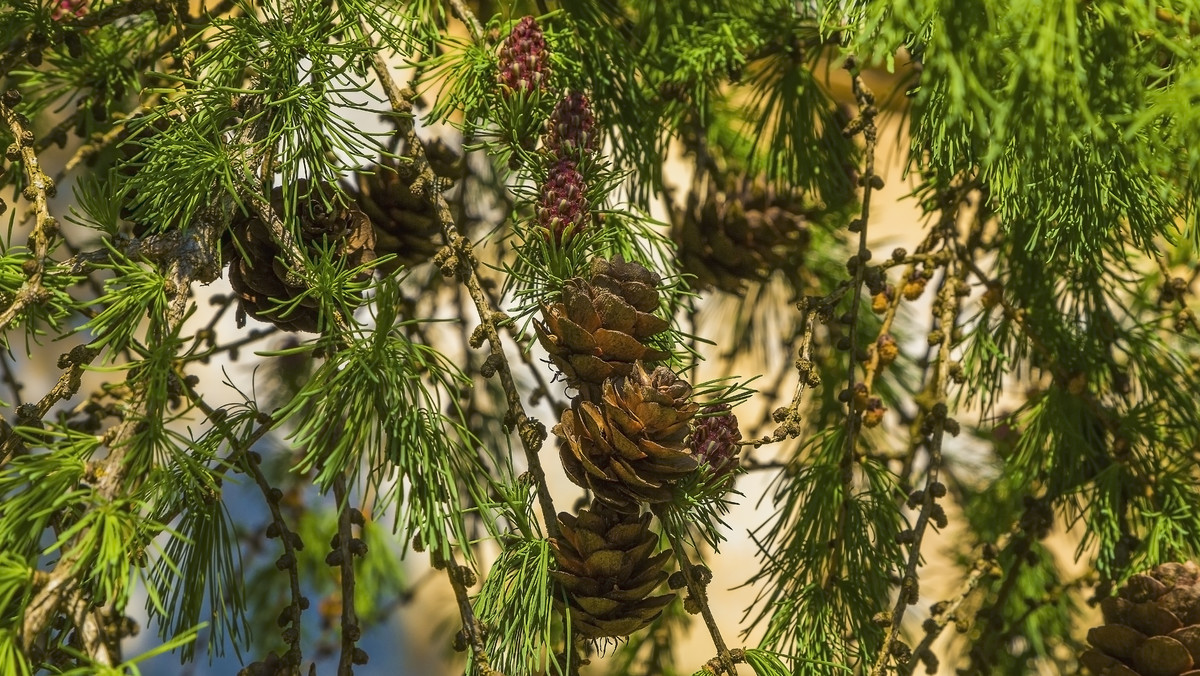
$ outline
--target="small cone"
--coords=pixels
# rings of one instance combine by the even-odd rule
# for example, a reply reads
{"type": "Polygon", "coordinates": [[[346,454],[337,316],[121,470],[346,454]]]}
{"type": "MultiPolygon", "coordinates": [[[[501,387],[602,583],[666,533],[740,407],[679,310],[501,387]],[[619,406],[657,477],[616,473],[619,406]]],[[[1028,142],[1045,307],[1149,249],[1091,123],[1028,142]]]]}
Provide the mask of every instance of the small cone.
{"type": "Polygon", "coordinates": [[[699,408],[691,401],[692,387],[669,369],[661,366],[649,373],[638,362],[628,376],[611,378],[605,381],[600,401],[580,400],[564,412],[553,432],[560,440],[560,454],[567,476],[576,484],[589,489],[609,508],[635,515],[643,503],[662,503],[672,500],[672,482],[696,470],[698,463],[686,441],[690,422],[699,408]]]}
{"type": "Polygon", "coordinates": [[[539,200],[536,209],[537,221],[547,235],[560,244],[582,231],[586,225],[589,214],[589,206],[586,196],[586,185],[575,161],[563,158],[551,166],[546,179],[540,190],[539,200]]]}
{"type": "MultiPolygon", "coordinates": [[[[273,238],[269,227],[258,218],[251,216],[231,223],[230,228],[237,243],[230,260],[229,280],[244,312],[258,320],[272,323],[283,330],[319,332],[319,305],[317,299],[310,295],[304,297],[284,316],[279,304],[298,297],[305,291],[304,282],[292,275],[285,264],[279,244],[273,238]]],[[[299,242],[308,245],[310,256],[315,255],[321,242],[336,243],[336,255],[343,257],[346,268],[354,268],[373,260],[375,239],[370,220],[360,211],[346,206],[327,212],[319,196],[314,194],[296,210],[300,219],[299,242]]],[[[276,214],[281,217],[285,214],[282,189],[277,188],[272,195],[272,204],[276,214]]],[[[310,194],[307,184],[301,181],[297,189],[300,195],[310,194]]]]}
{"type": "Polygon", "coordinates": [[[707,481],[714,485],[731,485],[734,473],[739,465],[738,457],[740,450],[739,443],[742,439],[737,418],[730,411],[729,405],[723,404],[706,407],[702,412],[705,416],[698,419],[689,440],[689,446],[698,461],[708,465],[707,481]]]}
{"type": "Polygon", "coordinates": [[[647,345],[649,339],[667,329],[669,323],[652,313],[658,308],[659,277],[639,264],[623,262],[619,257],[613,261],[593,260],[590,279],[575,278],[565,282],[560,302],[541,306],[544,322],[535,320],[534,325],[539,341],[571,387],[598,394],[599,385],[609,377],[630,374],[636,360],[654,361],[665,358],[668,354],[647,345]]]}
{"type": "Polygon", "coordinates": [[[1200,568],[1194,562],[1163,564],[1145,573],[1132,576],[1114,597],[1107,598],[1101,604],[1106,624],[1089,630],[1088,641],[1093,646],[1079,657],[1085,673],[1097,676],[1200,676],[1200,568]]]}
{"type": "MultiPolygon", "coordinates": [[[[592,639],[625,637],[646,626],[658,616],[675,595],[649,596],[669,577],[663,568],[670,555],[668,550],[655,554],[659,537],[649,529],[651,514],[621,514],[598,502],[589,509],[582,509],[576,517],[562,512],[559,516],[560,537],[551,540],[551,545],[559,568],[550,575],[567,591],[571,622],[574,630],[583,636],[592,639]]],[[[564,604],[556,600],[561,610],[564,604]]]]}
{"type": "Polygon", "coordinates": [[[578,92],[571,92],[559,101],[546,123],[546,132],[543,138],[543,147],[550,156],[557,159],[569,158],[578,159],[597,151],[599,147],[599,136],[594,115],[587,96],[578,92]]]}
{"type": "Polygon", "coordinates": [[[525,95],[544,90],[548,86],[550,70],[549,54],[543,31],[533,16],[525,16],[515,25],[501,47],[498,62],[498,81],[506,95],[525,95]]]}

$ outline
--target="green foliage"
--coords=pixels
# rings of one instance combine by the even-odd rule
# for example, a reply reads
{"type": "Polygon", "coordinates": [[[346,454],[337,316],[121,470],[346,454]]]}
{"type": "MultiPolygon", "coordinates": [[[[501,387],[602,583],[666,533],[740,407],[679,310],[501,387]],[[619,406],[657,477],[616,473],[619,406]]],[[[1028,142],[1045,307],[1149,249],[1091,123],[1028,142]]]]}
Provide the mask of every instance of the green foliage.
{"type": "Polygon", "coordinates": [[[487,637],[487,652],[492,667],[504,673],[533,673],[562,674],[567,673],[552,649],[558,624],[555,620],[554,599],[549,572],[553,560],[548,540],[542,539],[519,539],[513,538],[507,545],[492,566],[480,592],[473,601],[475,611],[481,622],[494,629],[487,637]],[[512,622],[511,618],[521,618],[519,622],[512,622]]]}
{"type": "MultiPolygon", "coordinates": [[[[1200,555],[1200,504],[1195,467],[1200,415],[1190,388],[1200,369],[1195,256],[1200,246],[1200,5],[1193,0],[1066,3],[927,0],[860,2],[582,0],[575,2],[215,2],[193,17],[187,4],[93,0],[76,15],[59,3],[16,0],[0,11],[0,181],[11,218],[0,252],[0,385],[13,405],[0,426],[0,674],[137,674],[166,651],[192,662],[203,632],[207,654],[259,660],[282,639],[296,674],[330,650],[344,663],[362,661],[354,642],[414,594],[409,570],[394,563],[417,549],[452,572],[469,649],[482,643],[493,670],[566,675],[597,646],[575,635],[552,582],[554,519],[567,497],[551,494],[554,418],[590,394],[555,382],[527,328],[535,313],[599,257],[640,262],[662,278],[659,314],[673,324],[651,341],[688,377],[705,356],[728,378],[694,386],[693,404],[746,403],[742,469],[714,482],[707,466],[672,483],[674,501],[654,505],[656,538],[694,578],[730,535],[729,509],[750,472],[772,472],[768,520],[752,530],[761,565],[746,576],[756,598],[738,629],[764,638],[735,654],[755,676],[886,672],[900,662],[934,534],[961,517],[947,553],[964,569],[964,607],[923,627],[930,643],[949,621],[969,631],[946,652],[980,673],[1078,672],[1083,598],[1102,597],[1141,568],[1200,555]],[[577,157],[587,212],[578,230],[558,239],[540,222],[553,158],[543,139],[550,113],[568,92],[587,95],[601,147],[577,157]],[[517,95],[498,86],[501,43],[526,12],[537,12],[550,65],[544,90],[517,95]],[[141,591],[161,643],[133,659],[118,653],[119,626],[107,659],[80,640],[93,607],[120,619],[141,591]],[[888,257],[875,252],[883,181],[910,180],[926,229],[888,257]],[[369,213],[381,258],[349,265],[339,232],[303,228],[304,217],[345,205],[369,213]],[[742,296],[703,288],[699,265],[721,266],[746,250],[788,263],[747,275],[742,296]],[[780,207],[756,207],[724,186],[786,188],[804,225],[774,244],[780,207]],[[222,273],[215,261],[280,252],[250,285],[193,296],[222,273]],[[319,335],[260,344],[300,312],[318,314],[319,335]],[[1059,530],[1089,574],[1068,578],[1046,536],[1059,530]],[[230,337],[226,313],[243,325],[249,307],[282,325],[230,337]],[[363,189],[382,155],[396,160],[400,184],[363,189]],[[47,391],[21,368],[48,355],[47,391]],[[456,562],[475,570],[499,552],[477,590],[456,562]],[[257,351],[271,369],[227,367],[257,351]],[[883,167],[894,147],[902,149],[902,177],[883,167]],[[704,255],[678,249],[684,225],[704,255]],[[243,486],[261,518],[241,519],[243,486]],[[40,593],[53,606],[43,619],[29,605],[40,593]],[[11,353],[18,330],[27,342],[24,362],[11,353]],[[429,265],[407,254],[442,247],[429,265]],[[899,353],[880,360],[881,333],[899,353]],[[272,231],[246,236],[252,218],[272,231]]],[[[616,674],[673,673],[719,662],[671,653],[692,611],[723,644],[700,590],[691,589],[603,662],[616,674]]],[[[484,654],[470,654],[468,671],[482,671],[484,654]]]]}
{"type": "MultiPolygon", "coordinates": [[[[47,295],[42,302],[29,304],[23,307],[12,322],[13,327],[24,327],[26,345],[48,333],[59,333],[70,315],[73,301],[67,290],[80,278],[70,270],[53,269],[45,277],[44,289],[47,295]]],[[[0,307],[7,309],[18,298],[27,277],[23,268],[34,258],[25,247],[11,247],[0,253],[0,307]]],[[[0,337],[0,343],[6,351],[12,349],[8,333],[0,337]]]]}
{"type": "Polygon", "coordinates": [[[105,297],[109,302],[85,324],[80,328],[93,334],[92,347],[105,349],[108,362],[115,361],[120,354],[132,349],[138,331],[144,319],[149,318],[148,336],[159,335],[165,328],[167,297],[164,289],[165,279],[159,271],[131,260],[114,249],[110,249],[111,256],[109,268],[115,273],[105,284],[105,297]]]}
{"type": "Polygon", "coordinates": [[[860,477],[843,465],[842,456],[848,442],[843,428],[837,428],[811,438],[809,462],[797,468],[793,477],[783,473],[776,482],[772,499],[777,506],[774,518],[754,533],[763,567],[749,581],[761,586],[750,626],[767,623],[763,646],[791,655],[796,673],[822,673],[823,664],[847,665],[871,659],[883,641],[882,632],[871,618],[887,597],[901,552],[894,536],[901,528],[900,516],[893,507],[894,475],[870,460],[859,467],[860,477]],[[846,636],[855,637],[857,644],[847,642],[846,636]]]}
{"type": "MultiPolygon", "coordinates": [[[[158,620],[160,637],[165,641],[185,634],[189,628],[198,626],[207,604],[208,611],[208,653],[222,655],[227,644],[238,650],[250,631],[246,618],[241,558],[234,526],[226,504],[222,501],[220,480],[206,463],[215,459],[221,435],[211,432],[191,447],[197,453],[181,455],[179,463],[166,466],[168,478],[156,484],[173,487],[170,494],[159,496],[158,505],[163,517],[182,513],[171,529],[172,536],[154,562],[148,576],[147,610],[153,619],[158,620]]],[[[180,660],[186,662],[194,657],[194,644],[188,641],[180,650],[180,660]]]]}
{"type": "Polygon", "coordinates": [[[381,508],[395,507],[394,529],[404,542],[419,535],[425,546],[449,559],[452,545],[465,546],[470,540],[462,510],[470,499],[483,500],[485,474],[479,466],[470,432],[442,413],[444,395],[465,381],[449,360],[431,347],[412,342],[402,330],[408,322],[398,320],[396,313],[398,289],[391,283],[380,284],[375,329],[357,342],[336,352],[280,412],[281,419],[299,418],[293,437],[298,446],[308,449],[295,469],[315,472],[315,485],[327,491],[336,477],[347,474],[356,482],[365,469],[365,483],[381,495],[381,508]],[[432,374],[433,382],[422,382],[422,374],[432,374]],[[420,486],[420,490],[409,491],[409,486],[420,486]]]}

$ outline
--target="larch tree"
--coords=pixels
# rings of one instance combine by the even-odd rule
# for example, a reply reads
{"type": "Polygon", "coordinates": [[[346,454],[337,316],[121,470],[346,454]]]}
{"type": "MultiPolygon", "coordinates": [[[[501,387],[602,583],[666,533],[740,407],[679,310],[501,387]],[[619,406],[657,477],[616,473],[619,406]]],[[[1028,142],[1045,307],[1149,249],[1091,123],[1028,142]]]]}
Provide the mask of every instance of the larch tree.
{"type": "Polygon", "coordinates": [[[1055,2],[1004,0],[536,0],[6,0],[0,11],[0,209],[9,219],[0,260],[0,674],[172,674],[230,654],[244,674],[404,673],[403,657],[369,643],[417,586],[399,560],[424,560],[453,594],[456,622],[443,633],[446,664],[479,676],[607,674],[1068,674],[1174,676],[1200,670],[1200,469],[1200,323],[1196,318],[1200,124],[1200,4],[1196,0],[1055,2]],[[873,251],[884,148],[902,147],[904,176],[925,215],[910,250],[873,251]],[[750,529],[759,564],[739,579],[716,579],[709,564],[728,553],[730,505],[761,499],[771,516],[750,529]],[[926,561],[936,531],[953,532],[951,593],[930,598],[926,561]],[[738,622],[710,603],[709,590],[746,584],[757,594],[738,622]],[[711,637],[707,655],[683,655],[675,648],[690,627],[711,637]],[[751,475],[772,477],[762,498],[738,491],[751,475]],[[717,304],[726,310],[718,336],[698,313],[717,304]],[[1050,532],[1067,533],[1066,557],[1045,544],[1050,532]],[[701,363],[726,375],[701,382],[701,363]]]}

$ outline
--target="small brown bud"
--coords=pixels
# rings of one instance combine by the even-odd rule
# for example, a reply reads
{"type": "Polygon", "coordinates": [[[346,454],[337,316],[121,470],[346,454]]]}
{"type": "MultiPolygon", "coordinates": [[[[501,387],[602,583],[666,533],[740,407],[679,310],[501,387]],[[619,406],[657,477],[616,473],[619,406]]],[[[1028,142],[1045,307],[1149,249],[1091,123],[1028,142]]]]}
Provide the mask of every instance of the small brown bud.
{"type": "Polygon", "coordinates": [[[924,278],[919,277],[905,283],[901,291],[903,296],[906,300],[913,301],[919,298],[924,292],[927,282],[924,278]]]}
{"type": "Polygon", "coordinates": [[[898,345],[894,338],[889,334],[883,334],[876,340],[876,350],[879,360],[879,364],[886,367],[895,361],[899,353],[898,345]]]}
{"type": "Polygon", "coordinates": [[[948,524],[948,518],[942,505],[936,503],[932,505],[930,512],[930,518],[939,529],[945,529],[948,524]]]}
{"type": "Polygon", "coordinates": [[[952,418],[948,418],[944,424],[944,430],[952,436],[957,437],[961,430],[959,422],[952,418]]]}
{"type": "Polygon", "coordinates": [[[883,416],[887,409],[882,404],[881,400],[877,397],[871,397],[862,413],[862,425],[869,428],[878,426],[882,422],[883,416]]]}
{"type": "Polygon", "coordinates": [[[853,397],[855,408],[862,410],[867,407],[870,394],[869,390],[865,383],[859,382],[854,384],[853,397]]]}
{"type": "Polygon", "coordinates": [[[299,615],[297,606],[291,605],[287,605],[279,615],[277,619],[277,626],[282,628],[287,626],[297,619],[299,615]]]}
{"type": "Polygon", "coordinates": [[[458,583],[465,587],[473,587],[477,582],[477,578],[473,570],[467,566],[460,565],[455,568],[452,573],[458,583]]]}
{"type": "Polygon", "coordinates": [[[1174,330],[1179,333],[1185,332],[1193,320],[1193,314],[1190,309],[1185,308],[1177,313],[1174,319],[1174,330]]]}
{"type": "Polygon", "coordinates": [[[948,374],[952,381],[959,384],[965,382],[966,376],[961,362],[955,361],[950,364],[948,374]]]}

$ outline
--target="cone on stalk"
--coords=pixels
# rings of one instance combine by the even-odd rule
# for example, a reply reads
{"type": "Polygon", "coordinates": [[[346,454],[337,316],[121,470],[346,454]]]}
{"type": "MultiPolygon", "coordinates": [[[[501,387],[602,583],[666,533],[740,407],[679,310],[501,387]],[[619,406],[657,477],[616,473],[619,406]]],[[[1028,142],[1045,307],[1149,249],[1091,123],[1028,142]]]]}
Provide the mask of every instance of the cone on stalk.
{"type": "Polygon", "coordinates": [[[732,413],[728,404],[719,404],[706,407],[701,414],[689,439],[689,445],[698,462],[706,463],[709,471],[706,480],[709,485],[727,487],[731,486],[739,464],[740,443],[742,438],[736,416],[732,413]]]}
{"type": "Polygon", "coordinates": [[[545,181],[541,187],[536,210],[537,222],[547,236],[560,245],[579,233],[586,227],[589,214],[589,206],[586,196],[586,186],[583,176],[574,160],[563,159],[556,162],[550,167],[545,181]]]}
{"type": "Polygon", "coordinates": [[[549,54],[544,34],[536,20],[531,16],[526,16],[516,23],[501,46],[498,62],[498,80],[503,92],[507,96],[523,96],[544,90],[549,82],[550,69],[549,54]]]}
{"type": "Polygon", "coordinates": [[[553,364],[560,370],[568,385],[586,394],[597,394],[599,386],[609,377],[629,374],[637,360],[653,361],[666,358],[668,354],[649,345],[648,340],[667,329],[669,323],[653,313],[658,309],[660,277],[637,263],[627,262],[618,257],[612,261],[594,259],[588,279],[576,278],[565,281],[560,301],[541,305],[543,321],[534,320],[534,328],[540,343],[547,351],[553,364]]]}
{"type": "Polygon", "coordinates": [[[563,413],[553,432],[560,441],[560,457],[569,480],[591,491],[608,507],[627,514],[637,514],[643,503],[656,504],[672,500],[672,484],[695,470],[699,464],[686,441],[690,423],[699,406],[691,401],[692,387],[663,365],[649,372],[639,361],[627,376],[608,378],[603,385],[602,396],[596,401],[581,399],[563,413]]]}
{"type": "Polygon", "coordinates": [[[596,152],[599,148],[600,138],[588,96],[579,92],[570,92],[559,101],[547,121],[545,134],[542,141],[543,147],[549,156],[556,159],[579,159],[596,152]]]}
{"type": "Polygon", "coordinates": [[[382,158],[373,173],[358,175],[359,207],[369,218],[375,229],[375,250],[378,256],[393,254],[397,257],[379,267],[386,274],[390,274],[400,267],[410,268],[431,259],[438,251],[441,231],[431,202],[413,191],[413,184],[420,175],[412,165],[399,163],[389,158],[382,158]]]}
{"type": "Polygon", "coordinates": [[[1189,562],[1163,564],[1146,572],[1132,576],[1115,595],[1100,602],[1106,624],[1090,629],[1087,639],[1091,646],[1080,658],[1085,674],[1096,676],[1200,676],[1200,566],[1189,562]]]}
{"type": "Polygon", "coordinates": [[[669,577],[663,568],[670,556],[669,551],[654,553],[660,538],[649,528],[650,512],[625,514],[611,509],[601,502],[595,502],[591,508],[582,508],[576,516],[561,512],[558,519],[560,536],[549,541],[559,568],[550,574],[567,592],[568,602],[555,601],[561,611],[569,607],[572,626],[582,636],[593,639],[625,637],[648,625],[673,598],[673,594],[650,596],[669,577]]]}
{"type": "MultiPolygon", "coordinates": [[[[286,331],[318,332],[320,311],[319,299],[308,293],[305,283],[287,267],[285,256],[267,224],[254,215],[234,220],[229,227],[236,242],[230,258],[229,279],[242,311],[258,320],[271,323],[286,331]]],[[[324,244],[339,258],[346,269],[356,268],[375,259],[375,235],[369,218],[353,206],[333,204],[331,208],[327,207],[315,189],[310,189],[306,181],[300,181],[296,192],[303,197],[295,212],[299,219],[298,244],[307,247],[310,258],[316,258],[324,244]]],[[[272,209],[282,218],[285,213],[282,187],[272,192],[272,209]]],[[[370,277],[368,272],[359,275],[359,282],[370,277]]]]}

